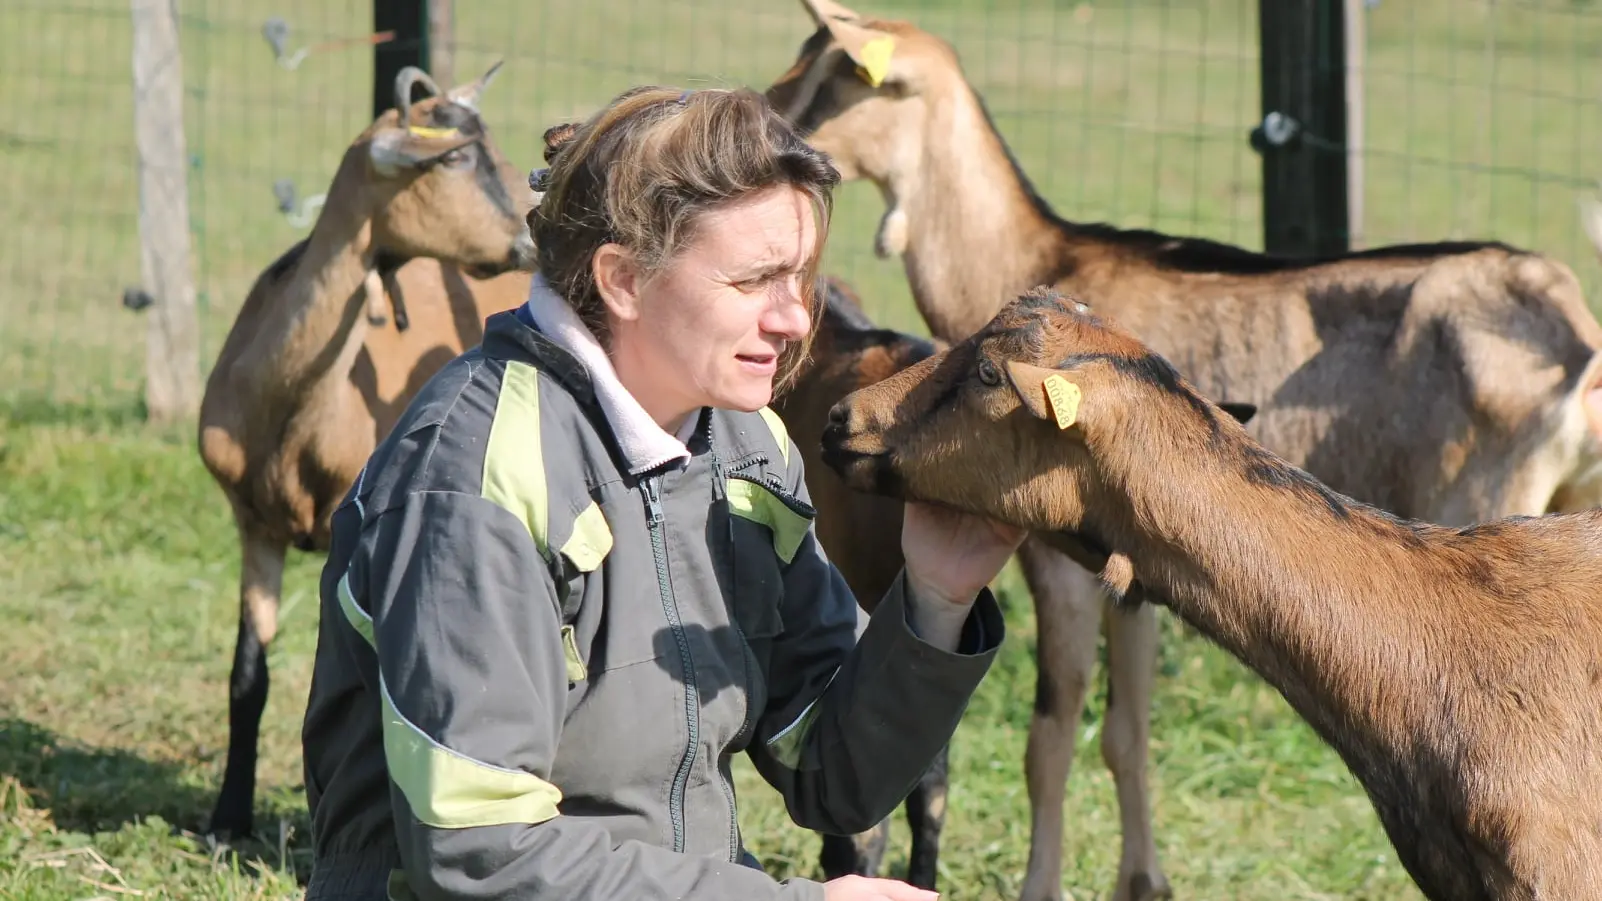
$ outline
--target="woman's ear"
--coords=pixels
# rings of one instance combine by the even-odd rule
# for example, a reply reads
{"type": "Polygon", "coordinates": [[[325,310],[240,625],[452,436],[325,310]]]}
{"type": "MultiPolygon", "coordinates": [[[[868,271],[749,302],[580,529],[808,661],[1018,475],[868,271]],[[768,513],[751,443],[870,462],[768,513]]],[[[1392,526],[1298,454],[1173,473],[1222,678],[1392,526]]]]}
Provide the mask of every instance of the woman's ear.
{"type": "Polygon", "coordinates": [[[637,262],[631,252],[617,243],[608,243],[601,246],[592,257],[592,273],[599,293],[610,313],[620,321],[629,322],[638,319],[640,312],[640,300],[639,289],[642,281],[637,262]]]}

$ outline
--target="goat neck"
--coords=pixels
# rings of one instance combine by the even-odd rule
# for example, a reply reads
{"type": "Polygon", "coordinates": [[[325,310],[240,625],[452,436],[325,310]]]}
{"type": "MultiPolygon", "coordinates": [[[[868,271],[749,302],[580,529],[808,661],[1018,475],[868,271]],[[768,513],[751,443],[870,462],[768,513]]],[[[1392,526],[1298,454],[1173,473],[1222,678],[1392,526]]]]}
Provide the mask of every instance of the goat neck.
{"type": "Polygon", "coordinates": [[[344,171],[365,164],[365,153],[348,153],[331,187],[324,206],[298,258],[280,277],[282,285],[261,324],[260,334],[250,347],[252,371],[274,373],[268,381],[280,390],[286,387],[308,388],[319,383],[332,369],[349,368],[367,330],[366,319],[362,314],[368,276],[376,264],[376,251],[372,244],[372,222],[365,213],[361,173],[344,171]]]}
{"type": "Polygon", "coordinates": [[[1143,417],[1122,421],[1119,433],[1088,442],[1099,485],[1089,490],[1085,529],[1128,558],[1147,598],[1163,604],[1262,675],[1354,766],[1375,758],[1373,742],[1410,741],[1410,723],[1426,712],[1398,687],[1440,683],[1444,664],[1464,650],[1436,646],[1452,636],[1445,596],[1403,592],[1402,585],[1452,584],[1443,571],[1451,561],[1427,549],[1425,534],[1447,530],[1402,522],[1339,495],[1251,443],[1233,423],[1196,427],[1188,434],[1172,426],[1190,410],[1164,417],[1162,428],[1142,428],[1143,417]],[[1152,447],[1166,447],[1160,466],[1151,461],[1152,447]]]}
{"type": "Polygon", "coordinates": [[[958,75],[930,82],[923,103],[927,104],[926,133],[916,143],[921,156],[914,165],[902,167],[885,189],[891,204],[907,218],[907,243],[902,259],[916,304],[935,337],[954,342],[981,328],[1014,294],[1053,276],[1066,236],[1053,225],[1053,216],[1019,169],[972,88],[958,75]],[[984,266],[970,265],[973,260],[985,260],[984,266]]]}

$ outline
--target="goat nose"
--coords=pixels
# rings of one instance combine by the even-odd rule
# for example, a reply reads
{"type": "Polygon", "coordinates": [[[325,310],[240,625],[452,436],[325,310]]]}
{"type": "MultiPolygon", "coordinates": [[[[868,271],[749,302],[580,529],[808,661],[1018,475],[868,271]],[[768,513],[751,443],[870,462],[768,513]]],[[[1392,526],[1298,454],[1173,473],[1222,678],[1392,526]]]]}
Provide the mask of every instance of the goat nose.
{"type": "Polygon", "coordinates": [[[834,430],[842,430],[846,427],[848,418],[848,412],[845,402],[839,402],[830,408],[827,420],[827,427],[834,430]]]}

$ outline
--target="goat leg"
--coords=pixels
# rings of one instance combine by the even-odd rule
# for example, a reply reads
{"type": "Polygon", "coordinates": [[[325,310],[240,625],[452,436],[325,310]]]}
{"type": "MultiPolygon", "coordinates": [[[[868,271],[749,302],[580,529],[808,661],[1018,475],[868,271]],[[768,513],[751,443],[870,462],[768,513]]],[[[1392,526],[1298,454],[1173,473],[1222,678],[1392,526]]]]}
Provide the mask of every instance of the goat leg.
{"type": "Polygon", "coordinates": [[[366,314],[369,324],[376,327],[386,324],[387,320],[384,310],[384,285],[381,277],[376,269],[370,269],[364,277],[363,283],[366,305],[366,314]]]}
{"type": "Polygon", "coordinates": [[[913,886],[931,891],[936,890],[939,843],[947,808],[949,744],[941,749],[907,798],[905,807],[912,838],[906,881],[913,886]]]}
{"type": "Polygon", "coordinates": [[[1025,901],[1060,901],[1066,781],[1071,771],[1079,725],[1093,668],[1103,606],[1092,574],[1065,556],[1044,546],[1038,536],[1030,535],[1019,549],[1018,558],[1035,603],[1038,634],[1036,700],[1027,743],[1025,768],[1032,818],[1030,849],[1021,898],[1025,901]]]}
{"type": "Polygon", "coordinates": [[[266,649],[275,635],[287,544],[266,537],[242,522],[240,528],[242,555],[240,616],[230,680],[228,747],[223,782],[207,828],[213,834],[237,837],[248,836],[253,831],[253,805],[260,722],[268,697],[269,679],[266,649]]]}
{"type": "Polygon", "coordinates": [[[389,297],[394,315],[395,326],[398,332],[405,332],[409,327],[409,318],[403,291],[396,275],[397,269],[389,268],[381,273],[382,282],[385,290],[389,297]]]}
{"type": "Polygon", "coordinates": [[[889,820],[885,819],[867,831],[847,836],[823,834],[818,863],[827,881],[847,875],[878,876],[889,835],[889,820]]]}
{"type": "Polygon", "coordinates": [[[1108,693],[1101,740],[1102,757],[1114,779],[1120,815],[1122,850],[1117,883],[1111,901],[1154,901],[1173,897],[1157,859],[1147,780],[1151,696],[1158,653],[1158,632],[1155,606],[1147,604],[1123,608],[1109,601],[1104,618],[1108,649],[1108,693]]]}

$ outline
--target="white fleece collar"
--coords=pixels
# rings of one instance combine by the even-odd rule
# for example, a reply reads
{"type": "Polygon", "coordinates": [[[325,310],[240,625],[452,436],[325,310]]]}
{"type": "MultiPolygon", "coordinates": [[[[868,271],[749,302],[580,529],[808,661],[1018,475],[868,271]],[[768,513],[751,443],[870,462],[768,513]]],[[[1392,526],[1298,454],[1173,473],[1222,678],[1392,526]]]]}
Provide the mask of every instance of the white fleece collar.
{"type": "Polygon", "coordinates": [[[525,310],[541,333],[576,357],[589,373],[597,399],[611,427],[630,473],[635,475],[673,461],[687,462],[691,455],[687,445],[701,418],[699,413],[689,417],[677,436],[669,433],[656,423],[635,398],[622,384],[610,359],[591,330],[583,323],[565,300],[552,289],[540,273],[534,273],[525,310]]]}

